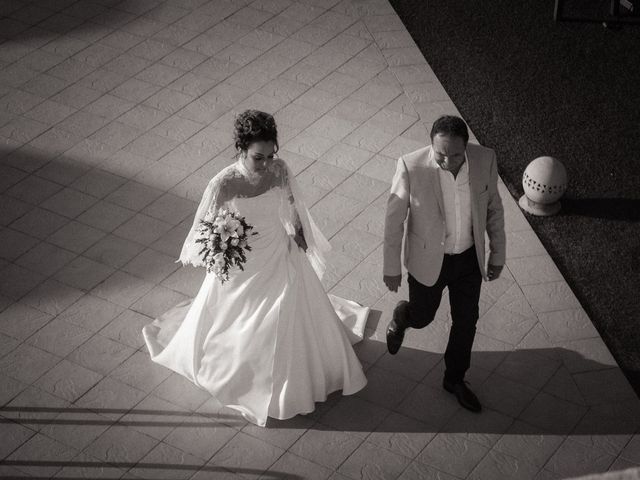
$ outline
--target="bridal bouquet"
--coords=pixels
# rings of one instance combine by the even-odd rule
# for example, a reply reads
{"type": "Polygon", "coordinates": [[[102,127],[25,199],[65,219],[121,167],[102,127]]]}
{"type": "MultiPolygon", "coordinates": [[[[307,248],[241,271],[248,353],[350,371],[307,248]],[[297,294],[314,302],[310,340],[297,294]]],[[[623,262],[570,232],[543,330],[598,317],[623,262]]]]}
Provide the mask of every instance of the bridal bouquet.
{"type": "Polygon", "coordinates": [[[247,224],[244,218],[237,213],[221,207],[216,214],[208,213],[205,219],[201,220],[197,230],[199,237],[195,242],[204,245],[199,253],[203,259],[208,273],[214,272],[223,284],[229,277],[229,269],[233,266],[237,266],[240,270],[244,270],[243,265],[246,261],[246,251],[252,251],[247,241],[249,235],[256,235],[257,232],[249,233],[254,227],[247,224]]]}

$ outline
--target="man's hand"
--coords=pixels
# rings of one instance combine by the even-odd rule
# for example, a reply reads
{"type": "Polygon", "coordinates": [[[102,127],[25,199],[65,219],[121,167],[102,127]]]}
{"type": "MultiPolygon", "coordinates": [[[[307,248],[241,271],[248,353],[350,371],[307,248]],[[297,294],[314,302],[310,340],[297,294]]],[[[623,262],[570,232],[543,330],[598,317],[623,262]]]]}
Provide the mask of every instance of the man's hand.
{"type": "Polygon", "coordinates": [[[500,275],[503,268],[503,266],[498,266],[490,264],[489,263],[487,270],[487,276],[489,281],[495,280],[495,279],[499,278],[500,275]]]}
{"type": "Polygon", "coordinates": [[[308,247],[303,233],[301,229],[299,231],[298,229],[294,237],[294,241],[295,241],[299,248],[301,248],[306,252],[308,247]]]}
{"type": "Polygon", "coordinates": [[[383,277],[383,281],[387,287],[390,291],[397,292],[401,284],[402,275],[392,276],[384,275],[383,277]]]}

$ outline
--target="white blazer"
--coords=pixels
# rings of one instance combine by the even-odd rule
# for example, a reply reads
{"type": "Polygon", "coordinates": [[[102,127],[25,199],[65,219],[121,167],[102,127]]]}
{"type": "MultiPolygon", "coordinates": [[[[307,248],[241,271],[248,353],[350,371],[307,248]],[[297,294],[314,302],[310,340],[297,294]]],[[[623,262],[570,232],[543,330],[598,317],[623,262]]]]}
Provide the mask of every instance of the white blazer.
{"type": "MultiPolygon", "coordinates": [[[[402,274],[402,263],[416,280],[427,286],[432,286],[438,280],[444,257],[444,244],[446,231],[442,192],[438,172],[439,167],[433,157],[430,145],[399,158],[387,204],[385,223],[383,257],[383,274],[393,276],[402,274]],[[404,235],[404,262],[400,261],[404,235]]],[[[473,234],[475,247],[482,276],[486,279],[485,256],[485,230],[488,235],[490,252],[488,263],[499,266],[505,264],[506,250],[506,241],[504,229],[504,213],[497,187],[498,178],[495,152],[491,149],[475,144],[469,143],[466,150],[468,160],[473,234]]]]}

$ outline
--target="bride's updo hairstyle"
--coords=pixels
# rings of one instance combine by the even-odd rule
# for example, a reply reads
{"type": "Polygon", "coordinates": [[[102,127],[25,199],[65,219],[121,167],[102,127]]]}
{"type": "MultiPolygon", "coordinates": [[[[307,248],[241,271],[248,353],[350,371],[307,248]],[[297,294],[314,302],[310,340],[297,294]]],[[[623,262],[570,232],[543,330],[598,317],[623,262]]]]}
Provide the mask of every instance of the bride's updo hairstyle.
{"type": "Polygon", "coordinates": [[[247,110],[236,116],[234,124],[234,138],[236,151],[246,151],[251,143],[258,141],[273,141],[276,153],[279,148],[277,136],[277,127],[273,116],[267,113],[256,110],[247,110]]]}

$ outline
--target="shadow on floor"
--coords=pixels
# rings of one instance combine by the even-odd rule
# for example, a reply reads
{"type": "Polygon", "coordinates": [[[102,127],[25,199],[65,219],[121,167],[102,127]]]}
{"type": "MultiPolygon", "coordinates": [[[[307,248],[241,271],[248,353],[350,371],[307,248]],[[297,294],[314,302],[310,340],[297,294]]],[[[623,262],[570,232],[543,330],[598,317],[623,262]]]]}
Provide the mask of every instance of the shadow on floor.
{"type": "Polygon", "coordinates": [[[618,198],[589,198],[579,199],[568,198],[561,200],[562,206],[561,215],[572,216],[581,216],[604,219],[636,222],[640,222],[640,199],[618,198]]]}
{"type": "MultiPolygon", "coordinates": [[[[432,433],[443,432],[467,434],[503,434],[508,426],[512,434],[531,434],[531,427],[523,422],[512,422],[515,418],[486,406],[482,414],[472,414],[460,408],[456,400],[439,386],[440,376],[434,374],[443,355],[404,346],[396,357],[386,355],[367,371],[369,386],[354,396],[342,396],[339,391],[330,395],[327,401],[316,405],[317,410],[309,415],[282,421],[270,419],[267,428],[285,429],[289,428],[300,429],[304,419],[309,427],[325,430],[332,426],[347,431],[401,433],[432,433]],[[407,376],[398,382],[402,366],[418,369],[425,367],[425,377],[419,382],[407,376]],[[379,422],[370,416],[385,416],[390,410],[408,418],[414,418],[416,422],[379,422]],[[340,415],[345,418],[336,423],[340,415]]],[[[112,425],[138,427],[164,427],[191,426],[201,428],[214,428],[222,424],[238,428],[247,423],[237,414],[231,413],[139,409],[57,408],[5,405],[0,408],[0,423],[18,422],[25,425],[112,425]],[[87,411],[106,416],[102,419],[86,419],[87,411]],[[112,420],[105,415],[123,414],[119,420],[112,420]],[[42,414],[59,415],[55,418],[43,418],[42,414]],[[135,420],[127,420],[128,415],[135,415],[135,420]],[[157,419],[165,415],[167,420],[157,419]]],[[[531,419],[544,430],[557,435],[571,435],[577,423],[589,410],[589,405],[563,401],[544,393],[544,401],[539,399],[539,390],[505,379],[502,386],[499,381],[492,382],[492,389],[502,392],[504,399],[496,398],[489,389],[478,388],[472,384],[482,401],[484,396],[491,396],[493,402],[503,401],[512,407],[516,416],[529,408],[529,412],[519,419],[527,422],[531,419]],[[566,417],[573,417],[575,421],[565,421],[566,417]]],[[[634,402],[638,402],[630,386],[613,381],[601,391],[619,389],[619,396],[600,402],[591,394],[586,403],[591,403],[591,409],[599,412],[591,422],[583,422],[580,426],[579,435],[619,435],[636,433],[640,424],[640,410],[634,402]],[[624,417],[614,418],[620,412],[606,410],[610,403],[628,409],[624,417]]],[[[563,364],[580,365],[580,371],[599,371],[612,377],[617,369],[585,359],[577,353],[563,348],[527,349],[510,352],[496,351],[473,352],[472,365],[497,365],[510,353],[511,376],[530,376],[535,374],[531,366],[539,364],[541,356],[558,362],[558,369],[563,364]]],[[[383,344],[377,341],[365,340],[372,348],[383,348],[383,344]]]]}
{"type": "MultiPolygon", "coordinates": [[[[183,464],[177,464],[122,462],[106,463],[102,462],[50,461],[10,460],[2,460],[0,464],[12,467],[26,467],[30,469],[49,468],[99,469],[95,474],[99,474],[101,469],[116,468],[124,470],[134,469],[134,475],[136,470],[148,470],[157,471],[158,477],[148,476],[134,477],[130,478],[166,478],[167,472],[162,472],[168,470],[174,472],[180,471],[185,472],[189,477],[197,472],[210,475],[216,473],[228,476],[235,475],[251,475],[257,478],[268,480],[273,479],[282,479],[301,480],[305,477],[289,473],[246,468],[234,468],[233,471],[213,465],[183,464]]],[[[122,476],[106,476],[100,475],[95,477],[104,480],[118,479],[122,476]]],[[[31,476],[27,478],[36,479],[50,479],[50,476],[31,476]]],[[[66,479],[79,478],[75,476],[55,476],[56,479],[66,479]]],[[[91,471],[83,473],[91,476],[91,471]]],[[[11,477],[0,476],[0,478],[15,478],[11,477]]],[[[93,478],[88,475],[81,478],[93,478]]]]}
{"type": "MultiPolygon", "coordinates": [[[[18,22],[9,24],[14,28],[5,32],[1,35],[10,40],[27,43],[44,38],[54,39],[60,35],[70,34],[70,36],[91,40],[105,36],[111,33],[113,29],[121,28],[159,5],[154,2],[148,2],[136,0],[125,0],[120,2],[110,2],[117,5],[111,8],[106,1],[102,4],[91,2],[48,2],[45,8],[29,11],[32,6],[22,2],[14,2],[14,5],[7,5],[2,12],[8,19],[19,18],[18,22]]],[[[158,22],[156,26],[145,18],[142,22],[141,28],[145,27],[153,33],[162,30],[167,24],[158,22]]],[[[184,16],[188,13],[185,9],[184,16]]]]}

